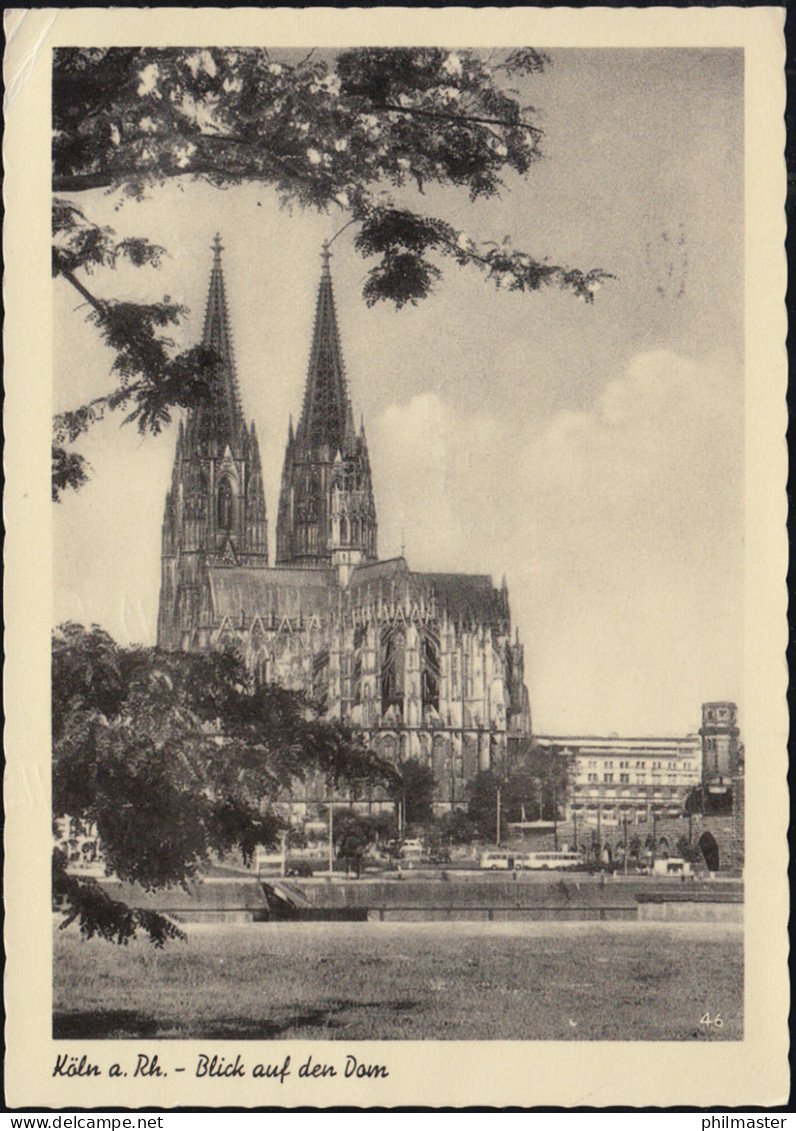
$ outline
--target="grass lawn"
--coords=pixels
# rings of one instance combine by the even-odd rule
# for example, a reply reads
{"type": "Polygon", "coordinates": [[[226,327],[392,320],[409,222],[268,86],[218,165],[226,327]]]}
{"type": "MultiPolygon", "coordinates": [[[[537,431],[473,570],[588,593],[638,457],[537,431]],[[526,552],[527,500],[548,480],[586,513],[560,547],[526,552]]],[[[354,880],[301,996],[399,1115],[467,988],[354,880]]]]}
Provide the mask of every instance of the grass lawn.
{"type": "Polygon", "coordinates": [[[743,934],[738,924],[554,923],[409,923],[188,925],[188,943],[172,943],[159,951],[143,940],[122,948],[95,940],[85,941],[72,929],[54,932],[54,1038],[304,1039],[735,1040],[743,1038],[743,934]],[[721,1013],[723,1028],[704,1027],[701,1017],[721,1013]]]}

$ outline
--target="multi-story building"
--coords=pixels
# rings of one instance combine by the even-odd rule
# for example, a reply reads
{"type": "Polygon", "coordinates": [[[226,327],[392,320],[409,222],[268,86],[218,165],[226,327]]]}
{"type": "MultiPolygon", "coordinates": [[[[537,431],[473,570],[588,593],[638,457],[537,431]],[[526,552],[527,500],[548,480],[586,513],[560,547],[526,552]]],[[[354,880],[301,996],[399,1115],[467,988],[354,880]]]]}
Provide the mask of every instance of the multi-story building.
{"type": "Polygon", "coordinates": [[[693,734],[680,738],[653,737],[634,738],[579,736],[536,736],[537,745],[550,751],[550,755],[568,758],[570,787],[566,815],[588,825],[646,824],[654,817],[678,816],[682,812],[686,797],[701,783],[701,745],[699,735],[693,734]]]}
{"type": "Polygon", "coordinates": [[[162,531],[162,574],[157,639],[160,647],[198,651],[231,646],[241,653],[257,678],[309,693],[329,717],[344,720],[362,732],[372,749],[397,763],[414,757],[433,768],[438,809],[465,803],[468,782],[482,769],[505,774],[509,738],[531,733],[522,644],[513,638],[507,587],[495,587],[489,575],[413,572],[403,557],[380,562],[377,555],[377,518],[364,425],[356,429],[346,379],[327,248],[324,254],[303,404],[297,427],[289,426],[276,528],[276,566],[269,566],[266,505],[255,425],[247,426],[240,403],[219,245],[216,238],[202,341],[219,359],[212,402],[190,411],[179,431],[171,487],[167,495],[162,531]]]}

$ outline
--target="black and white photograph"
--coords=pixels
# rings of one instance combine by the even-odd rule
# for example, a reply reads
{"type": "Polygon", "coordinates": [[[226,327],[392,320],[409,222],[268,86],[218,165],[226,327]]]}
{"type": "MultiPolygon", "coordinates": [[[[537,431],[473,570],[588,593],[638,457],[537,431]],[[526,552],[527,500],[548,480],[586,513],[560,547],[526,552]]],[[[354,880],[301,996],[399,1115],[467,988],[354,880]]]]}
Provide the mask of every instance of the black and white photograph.
{"type": "MultiPolygon", "coordinates": [[[[782,814],[785,667],[767,687],[783,704],[761,731],[763,699],[748,675],[761,649],[773,662],[784,649],[784,461],[755,495],[760,450],[784,445],[784,419],[763,417],[784,389],[784,370],[762,366],[750,347],[750,223],[750,51],[741,38],[682,34],[632,37],[557,35],[526,10],[527,36],[463,36],[452,11],[380,39],[364,22],[285,31],[261,10],[259,36],[205,23],[161,39],[128,10],[121,29],[56,37],[47,55],[49,199],[52,265],[43,293],[53,346],[40,400],[51,453],[46,520],[49,586],[34,626],[47,650],[48,741],[38,866],[51,878],[36,913],[47,929],[47,1088],[124,1104],[230,1102],[210,1089],[239,1083],[249,1103],[316,1103],[304,1091],[377,1104],[402,1074],[403,1102],[414,1102],[400,1049],[447,1058],[466,1041],[471,1058],[611,1055],[731,1065],[757,1030],[750,1022],[750,908],[767,907],[776,946],[786,919],[777,878],[756,890],[769,789],[772,833],[782,814]],[[782,593],[755,584],[753,544],[781,575],[782,593]],[[773,512],[770,551],[752,532],[773,512]]],[[[780,27],[773,8],[758,26],[775,62],[780,27]]],[[[637,1085],[613,1083],[606,1102],[632,1102],[637,1085]]],[[[762,1086],[774,1097],[784,1069],[778,1060],[762,1086]]]]}

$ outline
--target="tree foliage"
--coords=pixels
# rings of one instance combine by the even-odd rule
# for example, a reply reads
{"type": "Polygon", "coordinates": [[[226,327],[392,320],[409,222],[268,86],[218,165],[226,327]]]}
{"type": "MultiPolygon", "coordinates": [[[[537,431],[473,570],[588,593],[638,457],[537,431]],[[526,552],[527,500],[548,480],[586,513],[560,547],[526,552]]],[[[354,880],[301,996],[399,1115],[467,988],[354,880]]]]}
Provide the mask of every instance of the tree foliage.
{"type": "MultiPolygon", "coordinates": [[[[282,828],[275,803],[297,782],[319,771],[338,784],[354,780],[390,784],[393,772],[346,727],[318,720],[302,696],[274,685],[253,686],[239,658],[228,653],[193,654],[171,653],[149,648],[121,648],[102,630],[67,623],[54,633],[52,654],[53,818],[73,818],[95,827],[107,872],[150,891],[187,882],[197,876],[211,859],[235,850],[249,860],[258,845],[275,846],[282,828]]],[[[141,926],[158,944],[175,935],[169,924],[154,913],[117,904],[93,882],[70,876],[59,853],[54,857],[54,897],[70,922],[77,918],[84,933],[124,942],[141,926]]]]}
{"type": "Polygon", "coordinates": [[[519,747],[512,759],[511,771],[504,794],[504,807],[512,821],[520,820],[524,809],[527,819],[553,820],[559,817],[568,796],[573,772],[573,758],[558,747],[549,748],[538,746],[531,738],[520,740],[519,747]]]}
{"type": "Polygon", "coordinates": [[[433,818],[433,800],[435,780],[432,769],[415,758],[410,758],[402,763],[392,788],[392,794],[396,801],[402,803],[406,825],[421,824],[433,818]]]}
{"type": "Polygon", "coordinates": [[[687,836],[682,835],[678,838],[677,845],[677,854],[684,860],[692,864],[702,863],[704,858],[699,845],[689,840],[687,836]]]}
{"type": "Polygon", "coordinates": [[[145,431],[157,431],[169,420],[171,408],[195,404],[211,384],[213,359],[198,351],[176,354],[165,330],[185,312],[177,303],[132,304],[96,298],[83,276],[101,268],[113,268],[121,260],[155,267],[164,251],[142,238],[117,240],[110,229],[94,224],[68,196],[99,188],[119,193],[119,202],[138,200],[168,180],[200,180],[222,189],[248,182],[274,190],[284,206],[338,211],[356,230],[354,246],[363,257],[376,260],[367,273],[363,291],[366,303],[414,304],[428,296],[441,276],[441,260],[479,269],[495,286],[528,292],[555,285],[590,303],[607,272],[564,267],[512,246],[509,239],[481,241],[405,201],[422,201],[427,185],[464,191],[471,200],[496,198],[512,176],[524,177],[541,155],[541,133],[533,107],[522,104],[511,82],[543,71],[549,59],[529,46],[491,57],[477,51],[434,48],[357,48],[324,57],[314,49],[295,62],[276,58],[266,48],[111,48],[57,48],[53,65],[53,271],[79,291],[105,341],[117,352],[117,386],[109,395],[56,419],[53,459],[53,497],[86,481],[88,467],[68,446],[107,409],[133,406],[127,417],[145,431]]]}
{"type": "Polygon", "coordinates": [[[179,353],[167,331],[170,326],[176,326],[187,310],[167,297],[161,302],[142,304],[96,298],[76,273],[80,268],[87,276],[102,268],[115,268],[122,259],[137,265],[158,265],[165,250],[140,239],[116,240],[112,229],[93,224],[79,207],[68,201],[56,199],[53,208],[52,273],[68,281],[88,303],[87,318],[96,326],[101,339],[115,354],[110,368],[116,384],[110,393],[54,417],[52,455],[52,495],[57,502],[66,488],[78,488],[89,478],[85,457],[67,447],[112,409],[128,409],[124,422],[135,422],[140,432],[157,434],[171,419],[173,409],[196,406],[211,397],[218,370],[218,359],[212,349],[199,345],[179,353]]]}
{"type": "Polygon", "coordinates": [[[379,838],[379,826],[371,817],[351,812],[342,812],[335,818],[334,835],[335,845],[338,856],[345,860],[356,868],[357,878],[361,876],[362,863],[367,850],[379,838]]]}
{"type": "Polygon", "coordinates": [[[448,845],[470,845],[477,835],[477,829],[470,817],[462,810],[458,809],[450,813],[444,813],[439,820],[439,831],[442,842],[448,845]]]}
{"type": "Polygon", "coordinates": [[[498,805],[498,791],[500,791],[500,836],[504,836],[508,824],[524,820],[538,820],[553,821],[560,818],[569,791],[572,772],[572,759],[556,748],[550,750],[539,746],[530,738],[521,741],[511,758],[508,775],[503,779],[492,771],[480,771],[469,785],[468,817],[477,829],[480,836],[493,840],[497,834],[498,805]]]}
{"type": "MultiPolygon", "coordinates": [[[[492,771],[480,771],[468,786],[468,804],[467,815],[481,838],[491,841],[495,840],[497,829],[497,796],[502,780],[492,771]]],[[[501,817],[501,833],[505,822],[505,817],[501,817]]]]}

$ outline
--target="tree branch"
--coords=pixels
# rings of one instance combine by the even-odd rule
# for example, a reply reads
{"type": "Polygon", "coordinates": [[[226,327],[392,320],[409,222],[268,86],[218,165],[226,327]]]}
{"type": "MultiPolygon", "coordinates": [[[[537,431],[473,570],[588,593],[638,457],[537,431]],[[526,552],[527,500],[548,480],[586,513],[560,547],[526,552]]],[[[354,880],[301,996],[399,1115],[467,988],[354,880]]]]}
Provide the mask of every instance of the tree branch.
{"type": "Polygon", "coordinates": [[[442,111],[433,111],[415,107],[407,107],[399,104],[385,103],[374,103],[371,109],[395,112],[434,119],[452,121],[467,125],[468,124],[495,125],[505,129],[520,128],[530,133],[536,137],[542,137],[542,131],[523,120],[512,122],[501,119],[490,118],[473,115],[459,115],[442,111]]]}
{"type": "Polygon", "coordinates": [[[113,186],[117,180],[107,172],[99,172],[90,174],[54,175],[52,181],[52,191],[57,194],[64,192],[80,192],[98,188],[107,188],[113,186]]]}
{"type": "MultiPolygon", "coordinates": [[[[125,183],[162,179],[170,179],[182,176],[190,177],[215,176],[226,177],[231,181],[264,179],[267,175],[263,169],[260,176],[240,173],[217,166],[213,160],[188,161],[185,165],[172,165],[143,168],[135,164],[116,168],[106,172],[75,174],[53,175],[52,190],[55,194],[87,191],[92,189],[121,187],[125,183]]],[[[234,145],[256,149],[255,141],[234,135],[210,134],[192,134],[188,139],[198,148],[207,145],[234,145]]],[[[261,157],[288,169],[288,159],[263,148],[261,157]]]]}
{"type": "Polygon", "coordinates": [[[104,301],[95,297],[77,278],[71,270],[59,269],[59,273],[76,289],[97,312],[103,319],[107,317],[108,309],[104,301]]]}

